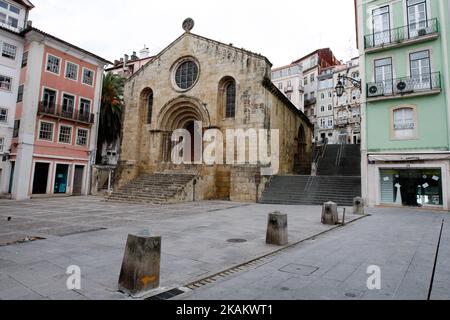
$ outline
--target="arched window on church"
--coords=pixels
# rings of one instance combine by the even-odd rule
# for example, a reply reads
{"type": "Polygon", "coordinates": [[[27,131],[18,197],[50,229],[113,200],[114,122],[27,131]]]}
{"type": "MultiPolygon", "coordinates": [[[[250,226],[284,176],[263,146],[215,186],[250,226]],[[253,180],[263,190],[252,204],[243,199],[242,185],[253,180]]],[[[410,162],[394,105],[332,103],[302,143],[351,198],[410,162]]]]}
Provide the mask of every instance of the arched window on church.
{"type": "Polygon", "coordinates": [[[153,91],[151,88],[147,87],[141,92],[140,101],[140,114],[141,118],[146,120],[144,120],[146,124],[150,124],[152,123],[153,115],[153,108],[154,96],[153,91]]]}
{"type": "Polygon", "coordinates": [[[230,81],[227,86],[226,89],[226,118],[235,118],[236,110],[236,86],[234,81],[230,81]]]}
{"type": "Polygon", "coordinates": [[[220,80],[218,88],[218,105],[220,117],[227,119],[234,119],[236,115],[236,104],[237,106],[236,99],[237,91],[236,82],[233,77],[227,76],[220,80]]]}
{"type": "Polygon", "coordinates": [[[153,92],[151,92],[148,94],[147,101],[147,124],[151,124],[152,123],[153,107],[153,92]]]}

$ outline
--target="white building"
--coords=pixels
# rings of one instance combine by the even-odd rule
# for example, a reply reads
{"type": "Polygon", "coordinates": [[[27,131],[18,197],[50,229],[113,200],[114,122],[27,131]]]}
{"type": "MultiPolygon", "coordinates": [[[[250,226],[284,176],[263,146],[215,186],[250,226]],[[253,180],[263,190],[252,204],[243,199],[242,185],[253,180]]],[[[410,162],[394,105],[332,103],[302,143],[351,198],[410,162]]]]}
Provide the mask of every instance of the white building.
{"type": "Polygon", "coordinates": [[[318,93],[316,114],[317,120],[317,124],[315,128],[315,141],[322,141],[327,138],[329,144],[360,144],[361,138],[361,130],[360,103],[361,91],[353,86],[349,81],[343,80],[345,91],[342,97],[336,97],[335,88],[339,80],[339,75],[359,79],[359,63],[358,58],[355,58],[345,64],[323,69],[318,78],[318,93]]]}
{"type": "Polygon", "coordinates": [[[282,92],[286,95],[286,96],[299,110],[304,111],[304,102],[303,95],[304,91],[303,80],[303,73],[302,68],[300,64],[292,64],[274,69],[272,71],[272,81],[278,88],[282,92]]]}
{"type": "Polygon", "coordinates": [[[329,48],[323,48],[315,51],[293,62],[293,64],[298,64],[302,67],[303,73],[304,97],[304,112],[312,123],[317,126],[316,110],[318,89],[318,76],[321,74],[322,70],[340,64],[340,63],[329,48]]]}
{"type": "MultiPolygon", "coordinates": [[[[361,144],[361,90],[355,87],[348,81],[344,80],[345,92],[341,98],[335,97],[334,120],[335,118],[335,131],[333,137],[333,142],[339,144],[361,144]]],[[[360,81],[359,62],[359,58],[354,58],[348,62],[341,68],[337,68],[334,73],[334,84],[337,84],[339,75],[344,75],[360,81]]]]}
{"type": "Polygon", "coordinates": [[[23,30],[26,26],[29,11],[34,7],[29,1],[0,0],[0,194],[5,193],[9,191],[11,166],[9,161],[6,161],[10,153],[10,147],[14,129],[14,122],[19,86],[19,81],[21,68],[24,57],[23,52],[24,39],[18,33],[23,30]]]}
{"type": "Polygon", "coordinates": [[[318,83],[316,111],[315,111],[317,122],[315,128],[315,134],[314,132],[315,141],[324,141],[324,139],[328,139],[329,143],[333,143],[333,138],[335,121],[334,117],[335,97],[334,89],[335,85],[333,77],[335,67],[330,67],[322,70],[318,77],[318,83]]]}

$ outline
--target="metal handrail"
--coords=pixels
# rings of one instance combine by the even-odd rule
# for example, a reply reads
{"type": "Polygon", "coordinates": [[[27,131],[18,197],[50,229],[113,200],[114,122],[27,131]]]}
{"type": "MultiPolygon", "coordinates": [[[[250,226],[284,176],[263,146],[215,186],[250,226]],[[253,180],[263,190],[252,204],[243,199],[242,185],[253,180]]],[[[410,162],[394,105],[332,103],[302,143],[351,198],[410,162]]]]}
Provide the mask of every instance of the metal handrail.
{"type": "Polygon", "coordinates": [[[441,89],[441,76],[440,72],[435,72],[431,73],[427,73],[419,75],[403,77],[389,80],[367,83],[367,98],[382,96],[390,96],[403,95],[418,92],[426,92],[441,89]]]}
{"type": "Polygon", "coordinates": [[[365,49],[375,48],[402,42],[408,40],[417,39],[429,35],[434,34],[439,32],[439,27],[438,18],[433,18],[435,19],[425,20],[396,28],[374,33],[369,35],[365,36],[365,49]]]}

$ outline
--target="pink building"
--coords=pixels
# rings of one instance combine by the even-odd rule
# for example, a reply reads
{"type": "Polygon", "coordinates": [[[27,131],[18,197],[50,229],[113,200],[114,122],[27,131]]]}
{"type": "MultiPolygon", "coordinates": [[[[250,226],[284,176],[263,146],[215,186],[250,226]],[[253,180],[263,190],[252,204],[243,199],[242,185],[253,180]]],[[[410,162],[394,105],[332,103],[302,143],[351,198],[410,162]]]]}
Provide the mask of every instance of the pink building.
{"type": "Polygon", "coordinates": [[[14,130],[11,149],[12,178],[10,187],[13,199],[27,199],[33,196],[42,195],[87,195],[89,191],[89,181],[91,166],[95,158],[99,112],[104,68],[109,62],[93,54],[35,28],[28,28],[23,32],[24,48],[15,116],[14,130]]]}

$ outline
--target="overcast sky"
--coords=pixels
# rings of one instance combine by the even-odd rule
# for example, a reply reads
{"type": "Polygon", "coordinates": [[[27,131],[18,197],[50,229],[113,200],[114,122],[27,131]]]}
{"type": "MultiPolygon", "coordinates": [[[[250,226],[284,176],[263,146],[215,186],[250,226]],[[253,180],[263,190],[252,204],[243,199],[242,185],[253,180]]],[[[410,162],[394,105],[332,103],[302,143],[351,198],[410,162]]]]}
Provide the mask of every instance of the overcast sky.
{"type": "Polygon", "coordinates": [[[145,45],[149,47],[152,54],[156,54],[182,34],[182,23],[185,18],[192,17],[195,21],[194,33],[258,53],[265,55],[276,66],[285,65],[318,48],[329,47],[334,51],[338,59],[347,60],[355,55],[355,33],[353,0],[228,0],[224,1],[214,0],[76,0],[31,0],[35,6],[30,15],[34,26],[112,61],[134,51],[139,52],[145,45]]]}

